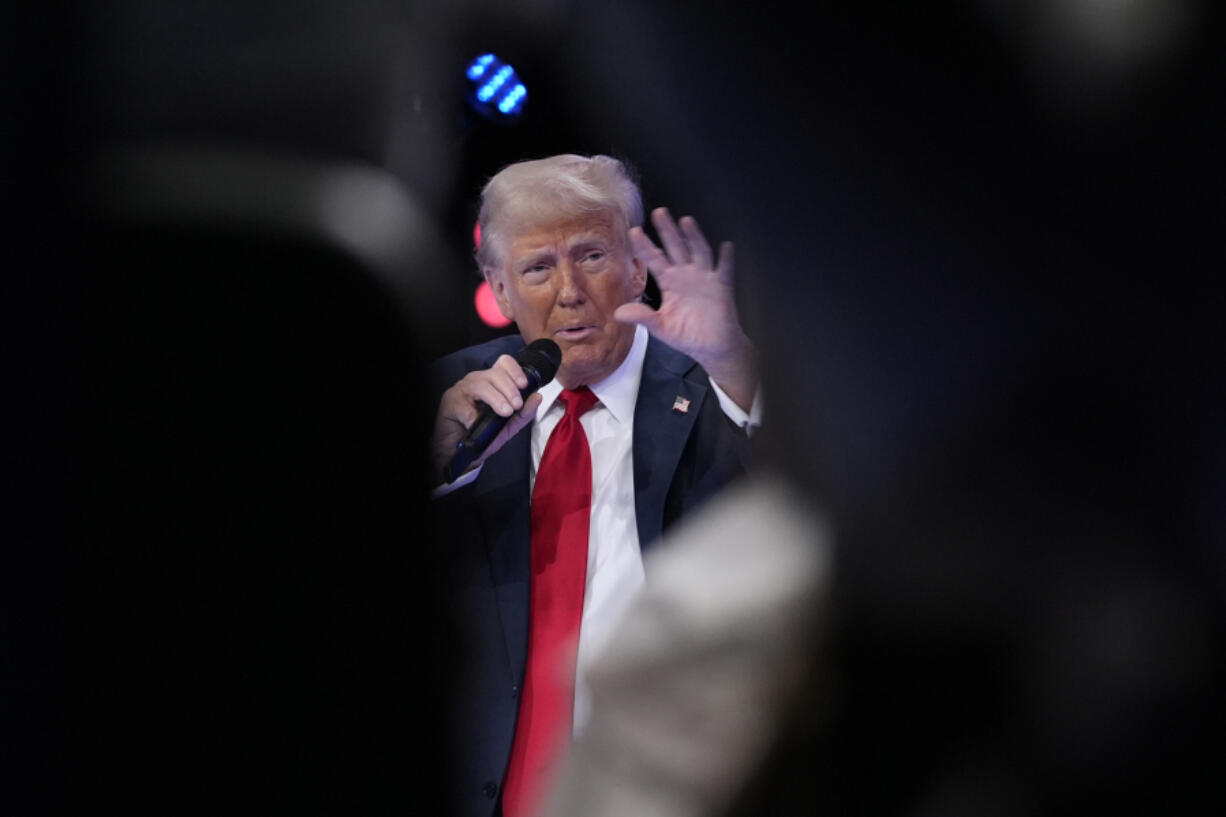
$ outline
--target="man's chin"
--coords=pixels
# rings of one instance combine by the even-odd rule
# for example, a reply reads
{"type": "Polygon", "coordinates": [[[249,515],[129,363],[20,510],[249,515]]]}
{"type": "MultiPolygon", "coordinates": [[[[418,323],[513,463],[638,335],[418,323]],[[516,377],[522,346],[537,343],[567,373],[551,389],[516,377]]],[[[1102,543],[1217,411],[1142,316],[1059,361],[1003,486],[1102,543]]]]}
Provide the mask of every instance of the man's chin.
{"type": "Polygon", "coordinates": [[[632,344],[633,334],[612,338],[598,327],[593,327],[592,331],[575,340],[566,340],[554,333],[563,354],[563,362],[557,377],[565,387],[570,388],[599,382],[609,376],[622,364],[632,344]]]}
{"type": "Polygon", "coordinates": [[[608,376],[617,366],[609,367],[606,361],[595,355],[582,354],[587,350],[579,349],[577,355],[564,348],[564,361],[557,374],[558,381],[566,388],[575,388],[581,385],[588,385],[598,382],[608,376]]]}

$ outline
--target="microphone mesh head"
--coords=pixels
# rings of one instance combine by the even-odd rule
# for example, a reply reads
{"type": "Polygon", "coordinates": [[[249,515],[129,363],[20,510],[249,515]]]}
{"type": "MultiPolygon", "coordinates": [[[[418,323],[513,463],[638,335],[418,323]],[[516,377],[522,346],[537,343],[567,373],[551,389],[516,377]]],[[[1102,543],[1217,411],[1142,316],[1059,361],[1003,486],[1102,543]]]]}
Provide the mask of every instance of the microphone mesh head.
{"type": "Polygon", "coordinates": [[[516,356],[517,361],[531,377],[534,372],[539,379],[538,387],[548,382],[554,378],[561,363],[562,355],[560,348],[556,342],[547,338],[542,338],[534,341],[523,348],[516,356]]]}

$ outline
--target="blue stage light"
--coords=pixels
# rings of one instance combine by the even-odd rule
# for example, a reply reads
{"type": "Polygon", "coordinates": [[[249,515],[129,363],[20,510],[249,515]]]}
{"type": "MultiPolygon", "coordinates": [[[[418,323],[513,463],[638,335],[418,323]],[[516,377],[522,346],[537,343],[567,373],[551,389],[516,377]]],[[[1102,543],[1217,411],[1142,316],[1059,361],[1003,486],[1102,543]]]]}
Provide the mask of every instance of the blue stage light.
{"type": "Polygon", "coordinates": [[[469,82],[468,99],[473,108],[486,117],[502,121],[514,121],[521,115],[528,96],[526,87],[517,75],[513,67],[493,54],[485,54],[473,60],[466,71],[469,82]]]}
{"type": "Polygon", "coordinates": [[[475,80],[480,78],[485,72],[487,67],[495,58],[493,54],[487,54],[479,57],[471,64],[467,72],[469,79],[475,80]]]}
{"type": "Polygon", "coordinates": [[[522,84],[517,84],[498,104],[498,108],[502,113],[507,114],[511,113],[520,103],[526,95],[526,90],[522,84]]]}

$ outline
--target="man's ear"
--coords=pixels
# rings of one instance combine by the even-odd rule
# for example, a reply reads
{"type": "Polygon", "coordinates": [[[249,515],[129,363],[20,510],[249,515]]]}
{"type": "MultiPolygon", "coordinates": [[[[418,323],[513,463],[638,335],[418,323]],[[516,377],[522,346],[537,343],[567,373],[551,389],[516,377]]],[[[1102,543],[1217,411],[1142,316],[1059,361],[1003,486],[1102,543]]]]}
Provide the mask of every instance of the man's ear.
{"type": "Polygon", "coordinates": [[[506,292],[506,286],[502,272],[496,268],[487,266],[482,269],[483,276],[488,284],[504,317],[511,321],[515,320],[512,307],[506,292]]]}

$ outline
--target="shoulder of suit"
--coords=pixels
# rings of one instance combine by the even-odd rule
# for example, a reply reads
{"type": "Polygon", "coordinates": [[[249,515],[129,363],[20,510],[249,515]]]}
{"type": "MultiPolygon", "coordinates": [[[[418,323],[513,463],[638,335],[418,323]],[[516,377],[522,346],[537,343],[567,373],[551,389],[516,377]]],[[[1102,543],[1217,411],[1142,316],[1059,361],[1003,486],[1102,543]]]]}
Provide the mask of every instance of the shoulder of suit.
{"type": "Polygon", "coordinates": [[[525,343],[519,334],[510,334],[453,352],[436,360],[432,366],[437,371],[460,370],[470,370],[489,367],[501,354],[516,354],[525,343]]]}
{"type": "Polygon", "coordinates": [[[470,372],[491,367],[500,354],[509,354],[513,355],[523,347],[523,339],[517,334],[511,334],[453,352],[437,359],[431,364],[429,388],[435,399],[470,372]]]}

